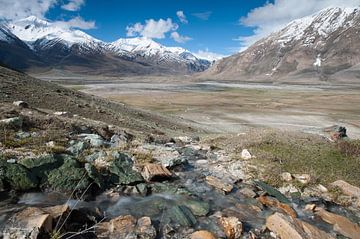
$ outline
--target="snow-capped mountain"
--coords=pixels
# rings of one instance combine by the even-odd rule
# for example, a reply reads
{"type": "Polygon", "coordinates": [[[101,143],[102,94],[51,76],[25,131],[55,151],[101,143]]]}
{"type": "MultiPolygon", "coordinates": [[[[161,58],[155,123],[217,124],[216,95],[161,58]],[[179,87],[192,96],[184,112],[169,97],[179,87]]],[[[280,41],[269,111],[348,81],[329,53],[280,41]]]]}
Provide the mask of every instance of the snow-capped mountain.
{"type": "Polygon", "coordinates": [[[22,41],[37,56],[46,64],[58,68],[64,68],[68,70],[93,73],[96,68],[96,73],[107,74],[152,74],[171,73],[171,74],[199,72],[205,70],[210,66],[210,62],[199,58],[190,52],[180,47],[166,47],[148,38],[136,38],[120,39],[114,42],[109,43],[101,41],[79,30],[71,29],[65,26],[60,22],[49,22],[32,16],[27,18],[4,24],[0,28],[0,41],[12,44],[8,35],[14,36],[22,41]]]}
{"type": "Polygon", "coordinates": [[[284,28],[257,42],[244,51],[216,62],[212,67],[202,74],[202,77],[221,78],[245,80],[272,81],[276,80],[303,81],[323,80],[322,81],[360,79],[360,8],[348,8],[330,7],[314,14],[291,22],[284,28]]]}

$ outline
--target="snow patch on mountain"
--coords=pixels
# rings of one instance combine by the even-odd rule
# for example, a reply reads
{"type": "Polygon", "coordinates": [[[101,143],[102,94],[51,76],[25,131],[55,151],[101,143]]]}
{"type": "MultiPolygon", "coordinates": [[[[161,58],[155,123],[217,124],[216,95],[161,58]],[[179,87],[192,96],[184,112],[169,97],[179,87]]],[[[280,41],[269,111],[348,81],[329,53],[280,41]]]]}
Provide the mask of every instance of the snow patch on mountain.
{"type": "Polygon", "coordinates": [[[51,23],[31,15],[30,17],[13,22],[8,24],[8,28],[10,29],[12,33],[22,40],[31,44],[31,43],[41,39],[45,39],[49,41],[54,40],[60,40],[64,44],[70,47],[74,44],[87,44],[96,42],[100,42],[99,40],[94,38],[87,34],[79,30],[66,29],[66,28],[60,26],[55,23],[51,23]]]}
{"type": "Polygon", "coordinates": [[[278,43],[285,45],[289,43],[294,41],[303,40],[304,45],[310,45],[314,42],[315,38],[319,36],[325,39],[331,34],[341,28],[351,27],[353,23],[353,18],[351,17],[359,11],[358,8],[347,8],[331,7],[320,11],[310,16],[295,20],[290,23],[282,30],[272,35],[269,39],[278,39],[278,43]]]}

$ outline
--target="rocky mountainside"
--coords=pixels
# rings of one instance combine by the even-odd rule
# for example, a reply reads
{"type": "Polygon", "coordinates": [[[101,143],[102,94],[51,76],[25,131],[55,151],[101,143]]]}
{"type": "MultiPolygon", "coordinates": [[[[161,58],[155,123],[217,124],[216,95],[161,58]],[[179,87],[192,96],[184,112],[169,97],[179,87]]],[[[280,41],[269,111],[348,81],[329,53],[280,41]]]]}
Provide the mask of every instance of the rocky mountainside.
{"type": "Polygon", "coordinates": [[[43,112],[49,110],[59,112],[65,112],[71,115],[75,115],[97,121],[101,121],[109,125],[116,125],[120,126],[128,131],[133,133],[140,132],[144,135],[155,133],[178,132],[180,131],[189,132],[195,131],[179,121],[170,117],[161,116],[157,114],[140,110],[136,110],[123,104],[113,102],[59,86],[59,85],[34,78],[22,73],[11,70],[0,66],[0,102],[6,103],[10,103],[14,101],[24,100],[34,108],[43,110],[43,112]]]}
{"type": "Polygon", "coordinates": [[[48,22],[32,16],[13,22],[5,23],[0,26],[0,61],[4,64],[22,70],[32,71],[42,67],[62,69],[80,73],[113,75],[150,74],[187,74],[202,71],[206,69],[210,66],[210,62],[206,60],[198,58],[190,52],[182,48],[176,47],[166,47],[148,38],[138,38],[120,39],[111,43],[101,41],[79,30],[69,29],[55,22],[48,22]]]}
{"type": "Polygon", "coordinates": [[[290,23],[283,29],[257,42],[246,50],[217,62],[208,70],[201,75],[202,78],[226,79],[248,81],[280,81],[299,82],[340,81],[353,82],[359,82],[360,74],[360,43],[359,39],[360,23],[360,8],[340,8],[336,7],[325,9],[311,16],[296,20],[290,23]]]}

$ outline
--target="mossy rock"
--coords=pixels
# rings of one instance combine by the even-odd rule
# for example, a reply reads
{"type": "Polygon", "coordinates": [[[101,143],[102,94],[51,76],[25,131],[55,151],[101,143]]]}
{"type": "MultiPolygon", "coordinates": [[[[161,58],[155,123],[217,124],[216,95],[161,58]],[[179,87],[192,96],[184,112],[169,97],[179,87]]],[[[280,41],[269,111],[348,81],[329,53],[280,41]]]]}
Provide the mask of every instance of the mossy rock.
{"type": "Polygon", "coordinates": [[[205,216],[209,213],[210,209],[210,205],[206,202],[194,200],[185,200],[181,205],[185,206],[190,209],[193,214],[197,216],[205,216]]]}
{"type": "Polygon", "coordinates": [[[190,209],[184,206],[173,206],[173,207],[166,211],[166,217],[172,222],[180,225],[185,227],[189,227],[194,225],[198,222],[197,221],[195,217],[192,213],[190,209]]]}
{"type": "Polygon", "coordinates": [[[87,172],[77,160],[69,158],[64,158],[64,164],[60,167],[50,172],[47,179],[46,186],[52,190],[57,191],[64,192],[68,192],[77,191],[84,192],[88,187],[91,183],[91,179],[88,177],[87,172]]]}
{"type": "Polygon", "coordinates": [[[119,154],[112,162],[109,168],[109,170],[112,175],[112,182],[116,184],[123,185],[136,185],[136,184],[144,182],[144,180],[141,174],[133,169],[133,164],[130,158],[125,154],[119,154]]]}
{"type": "Polygon", "coordinates": [[[64,161],[64,157],[60,155],[56,156],[49,154],[50,155],[46,155],[34,158],[28,158],[20,161],[19,163],[29,169],[32,173],[34,175],[43,181],[46,180],[46,176],[47,176],[49,172],[60,167],[63,163],[64,161]]]}
{"type": "Polygon", "coordinates": [[[8,163],[0,165],[0,172],[2,175],[2,180],[0,179],[2,182],[3,186],[8,185],[12,190],[21,191],[27,191],[38,187],[38,182],[39,182],[36,176],[32,174],[29,170],[21,165],[17,164],[13,164],[8,163]]]}
{"type": "Polygon", "coordinates": [[[92,164],[88,163],[85,164],[85,169],[89,178],[91,178],[94,182],[99,188],[105,188],[106,186],[103,177],[92,164]]]}

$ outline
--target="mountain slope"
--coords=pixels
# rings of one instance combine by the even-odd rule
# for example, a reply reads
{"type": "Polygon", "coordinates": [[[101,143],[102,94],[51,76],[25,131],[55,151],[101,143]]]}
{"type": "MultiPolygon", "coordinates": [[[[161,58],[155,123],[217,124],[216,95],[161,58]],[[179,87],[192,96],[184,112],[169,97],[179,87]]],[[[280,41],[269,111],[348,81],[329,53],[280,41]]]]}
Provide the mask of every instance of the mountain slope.
{"type": "Polygon", "coordinates": [[[56,84],[31,77],[25,74],[8,69],[0,66],[0,102],[5,103],[11,103],[15,101],[22,100],[26,101],[32,108],[37,108],[44,112],[51,111],[55,111],[66,112],[93,120],[100,121],[110,125],[115,125],[128,130],[133,133],[138,133],[144,137],[145,136],[152,133],[157,134],[167,133],[171,134],[178,133],[191,133],[197,131],[185,123],[169,116],[163,116],[145,111],[131,108],[126,105],[89,95],[77,91],[62,87],[56,84]]]}
{"type": "Polygon", "coordinates": [[[307,82],[334,81],[350,81],[359,82],[360,76],[360,43],[359,39],[360,27],[360,12],[358,8],[327,8],[311,16],[296,20],[287,25],[284,29],[274,33],[251,46],[245,51],[219,61],[200,76],[204,78],[227,79],[249,81],[274,81],[307,82]]]}
{"type": "MultiPolygon", "coordinates": [[[[79,73],[114,75],[149,74],[185,74],[202,71],[206,69],[210,66],[210,62],[196,57],[190,52],[182,48],[174,47],[166,47],[161,45],[150,39],[142,38],[120,39],[111,43],[101,41],[81,31],[70,29],[57,22],[49,22],[33,17],[27,18],[5,24],[0,27],[1,31],[5,31],[17,38],[17,41],[28,48],[29,54],[22,55],[22,53],[15,50],[7,51],[11,58],[15,58],[19,57],[27,60],[30,53],[39,59],[43,65],[47,65],[52,68],[61,69],[79,73]]],[[[12,67],[29,71],[33,71],[33,65],[26,64],[19,67],[13,64],[8,65],[12,67]]],[[[6,41],[8,45],[12,45],[12,41],[6,41]]],[[[0,50],[4,50],[5,47],[1,47],[0,50]]]]}
{"type": "Polygon", "coordinates": [[[27,44],[26,44],[13,34],[11,32],[6,26],[0,24],[0,61],[3,65],[10,66],[16,69],[25,69],[31,66],[34,67],[45,67],[40,58],[29,48],[27,44]]]}

